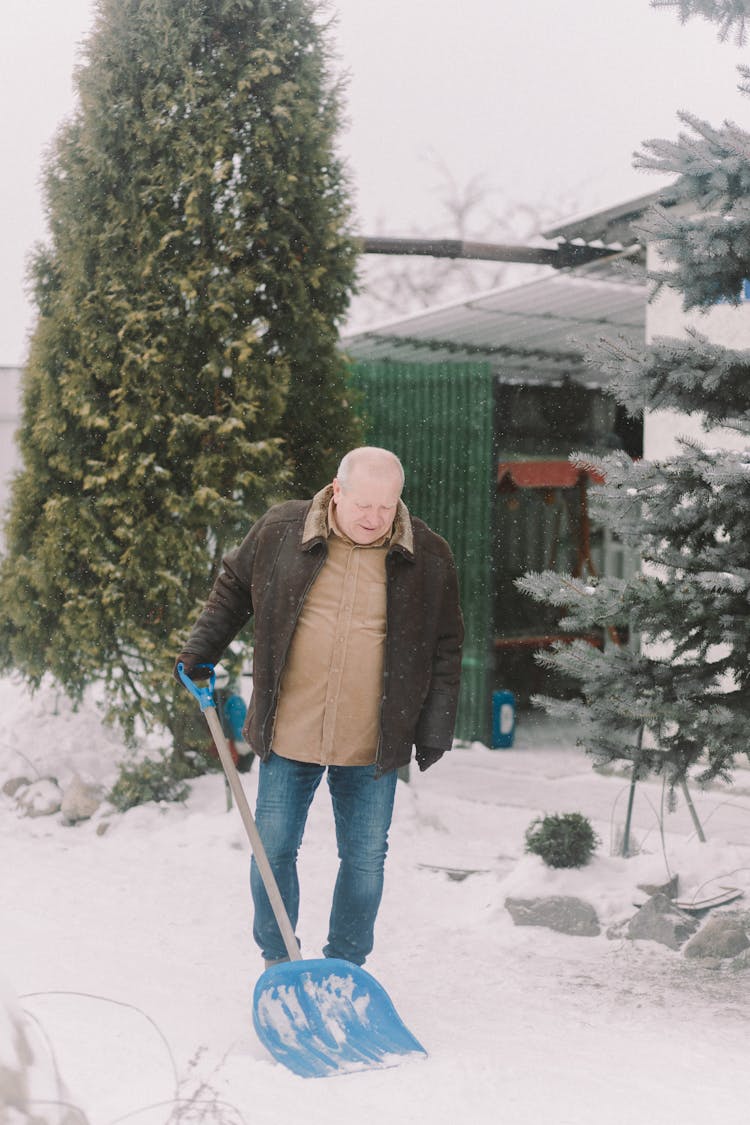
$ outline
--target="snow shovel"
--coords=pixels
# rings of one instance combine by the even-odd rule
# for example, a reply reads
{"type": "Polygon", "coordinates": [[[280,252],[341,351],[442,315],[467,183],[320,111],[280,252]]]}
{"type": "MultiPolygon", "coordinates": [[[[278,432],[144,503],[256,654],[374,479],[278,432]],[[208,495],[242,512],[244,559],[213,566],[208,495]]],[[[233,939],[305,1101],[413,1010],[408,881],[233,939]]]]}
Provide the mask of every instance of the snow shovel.
{"type": "Polygon", "coordinates": [[[396,1066],[408,1057],[426,1057],[426,1051],[402,1022],[385,990],[367,971],[352,963],[336,958],[302,959],[300,949],[240,780],[216,710],[214,697],[215,673],[212,665],[203,665],[210,680],[206,687],[198,687],[179,664],[177,671],[183,683],[197,699],[208,724],[250,842],[251,847],[290,960],[270,967],[261,975],[254,989],[253,1018],[258,1037],[274,1058],[296,1074],[305,1077],[318,1077],[396,1066]]]}

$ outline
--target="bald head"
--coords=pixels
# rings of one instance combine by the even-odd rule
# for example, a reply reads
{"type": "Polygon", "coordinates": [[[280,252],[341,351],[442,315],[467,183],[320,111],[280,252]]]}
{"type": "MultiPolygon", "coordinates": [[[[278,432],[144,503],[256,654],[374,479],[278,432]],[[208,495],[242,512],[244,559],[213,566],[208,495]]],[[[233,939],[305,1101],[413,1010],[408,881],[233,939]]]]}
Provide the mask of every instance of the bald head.
{"type": "Polygon", "coordinates": [[[388,533],[392,526],[404,481],[404,473],[399,459],[390,451],[377,447],[359,447],[346,454],[342,460],[333,483],[333,496],[338,526],[353,542],[362,545],[373,543],[388,533]]]}
{"type": "Polygon", "coordinates": [[[399,493],[403,489],[404,479],[404,470],[398,457],[390,451],[379,447],[364,446],[350,450],[342,459],[339,465],[336,477],[342,487],[346,488],[352,475],[359,469],[370,474],[384,476],[395,473],[399,479],[399,493]]]}

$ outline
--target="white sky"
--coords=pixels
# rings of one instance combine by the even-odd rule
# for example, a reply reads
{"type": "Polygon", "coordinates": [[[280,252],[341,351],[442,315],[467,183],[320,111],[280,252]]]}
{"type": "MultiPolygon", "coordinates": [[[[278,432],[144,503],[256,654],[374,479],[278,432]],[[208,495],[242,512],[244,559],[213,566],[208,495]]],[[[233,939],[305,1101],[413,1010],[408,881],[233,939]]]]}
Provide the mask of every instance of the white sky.
{"type": "MultiPolygon", "coordinates": [[[[348,122],[341,146],[350,166],[362,233],[446,232],[440,229],[436,161],[442,161],[460,186],[479,175],[498,197],[541,204],[575,199],[577,212],[608,206],[657,188],[662,181],[632,170],[631,155],[645,138],[676,136],[676,110],[687,109],[717,125],[726,118],[745,123],[750,104],[737,93],[735,65],[747,56],[732,44],[719,44],[714,26],[695,19],[682,28],[673,12],[650,9],[649,0],[332,0],[330,8],[340,16],[337,34],[341,67],[349,73],[348,122]]],[[[39,184],[42,155],[58,124],[73,106],[72,73],[78,45],[91,25],[93,0],[2,0],[4,33],[0,39],[0,159],[2,163],[0,313],[0,365],[22,363],[33,314],[24,291],[25,259],[32,245],[46,233],[39,184]]]]}

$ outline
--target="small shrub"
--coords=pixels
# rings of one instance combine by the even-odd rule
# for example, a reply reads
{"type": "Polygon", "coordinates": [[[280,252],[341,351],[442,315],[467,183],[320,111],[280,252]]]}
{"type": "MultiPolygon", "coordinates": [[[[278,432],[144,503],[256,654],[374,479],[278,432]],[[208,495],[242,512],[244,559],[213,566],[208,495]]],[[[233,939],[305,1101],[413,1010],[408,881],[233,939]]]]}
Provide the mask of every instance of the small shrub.
{"type": "Polygon", "coordinates": [[[588,819],[579,813],[559,814],[536,818],[529,826],[525,835],[526,851],[540,856],[548,866],[556,868],[580,867],[587,864],[600,841],[588,819]]]}
{"type": "Polygon", "coordinates": [[[131,765],[124,764],[120,767],[119,776],[108,796],[109,800],[119,812],[123,812],[135,806],[152,801],[162,801],[179,802],[185,800],[189,792],[189,787],[185,778],[195,775],[174,757],[164,757],[160,759],[147,759],[131,765]]]}

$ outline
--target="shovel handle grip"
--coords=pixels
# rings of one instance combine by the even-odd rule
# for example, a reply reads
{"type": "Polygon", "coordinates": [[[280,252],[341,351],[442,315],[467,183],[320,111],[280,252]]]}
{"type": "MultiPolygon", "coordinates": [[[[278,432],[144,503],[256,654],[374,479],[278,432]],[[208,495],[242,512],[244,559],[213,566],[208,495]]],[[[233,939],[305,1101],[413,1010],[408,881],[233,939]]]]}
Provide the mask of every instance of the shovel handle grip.
{"type": "Polygon", "coordinates": [[[205,712],[208,707],[215,707],[214,692],[216,677],[214,665],[210,664],[199,664],[194,667],[208,669],[209,675],[209,684],[204,687],[198,687],[185,671],[184,664],[180,661],[177,665],[177,673],[184,686],[194,695],[201,707],[201,711],[205,712]]]}

